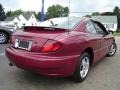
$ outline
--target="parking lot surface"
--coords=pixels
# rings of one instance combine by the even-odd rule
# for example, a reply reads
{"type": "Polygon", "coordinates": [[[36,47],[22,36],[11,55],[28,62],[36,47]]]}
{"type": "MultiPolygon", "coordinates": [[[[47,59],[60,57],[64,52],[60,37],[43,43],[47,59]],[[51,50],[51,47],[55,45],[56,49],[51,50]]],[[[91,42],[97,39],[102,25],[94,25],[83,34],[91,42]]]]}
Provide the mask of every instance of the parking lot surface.
{"type": "Polygon", "coordinates": [[[15,67],[9,67],[8,64],[9,63],[5,55],[4,51],[7,46],[8,45],[0,45],[0,90],[120,90],[120,37],[116,37],[116,40],[118,48],[116,55],[113,57],[106,57],[102,59],[102,60],[92,67],[88,75],[88,76],[84,82],[80,83],[76,83],[71,80],[67,78],[51,78],[35,75],[17,68],[15,67]]]}

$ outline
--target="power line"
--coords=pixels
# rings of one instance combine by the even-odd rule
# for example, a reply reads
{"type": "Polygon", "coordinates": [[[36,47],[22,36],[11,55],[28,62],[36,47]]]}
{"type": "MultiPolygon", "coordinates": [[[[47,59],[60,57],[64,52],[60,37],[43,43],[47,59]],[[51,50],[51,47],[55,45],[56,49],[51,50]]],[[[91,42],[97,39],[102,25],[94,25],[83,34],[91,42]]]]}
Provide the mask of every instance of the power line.
{"type": "MultiPolygon", "coordinates": [[[[69,12],[72,13],[106,13],[104,12],[98,12],[92,11],[94,12],[90,11],[92,12],[69,12]]],[[[112,13],[112,12],[111,11],[111,13],[112,13]]]]}

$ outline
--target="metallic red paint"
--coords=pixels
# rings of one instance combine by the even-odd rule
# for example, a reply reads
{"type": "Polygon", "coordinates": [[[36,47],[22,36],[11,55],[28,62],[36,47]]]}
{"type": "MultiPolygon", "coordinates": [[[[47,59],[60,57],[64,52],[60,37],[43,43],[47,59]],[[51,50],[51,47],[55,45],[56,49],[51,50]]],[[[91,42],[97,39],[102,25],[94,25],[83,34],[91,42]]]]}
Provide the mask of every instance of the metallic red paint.
{"type": "Polygon", "coordinates": [[[7,51],[6,54],[8,57],[11,63],[22,69],[27,70],[31,72],[37,73],[42,75],[51,76],[58,76],[60,77],[72,75],[75,69],[76,63],[77,65],[77,61],[75,60],[77,60],[79,56],[76,55],[72,56],[51,56],[44,54],[44,55],[37,53],[29,52],[25,53],[23,50],[24,53],[21,52],[23,51],[16,50],[12,48],[10,48],[10,47],[5,50],[7,51]]]}
{"type": "Polygon", "coordinates": [[[93,54],[89,53],[92,55],[93,55],[91,59],[92,59],[92,63],[90,64],[93,64],[99,60],[107,54],[112,43],[114,39],[112,35],[111,34],[105,35],[107,36],[97,35],[91,34],[86,31],[86,29],[85,25],[87,20],[89,20],[90,19],[85,19],[78,24],[72,31],[63,30],[49,31],[43,31],[34,29],[34,30],[19,31],[12,35],[12,42],[8,48],[6,48],[6,54],[10,62],[18,67],[31,72],[37,73],[42,75],[58,77],[62,77],[69,76],[73,75],[78,64],[80,55],[85,51],[87,50],[91,50],[93,54]],[[40,50],[45,44],[48,40],[54,40],[59,42],[63,44],[61,48],[58,50],[54,52],[47,52],[49,53],[41,52],[40,50]],[[31,50],[29,51],[18,49],[12,47],[14,42],[16,38],[19,39],[25,40],[29,40],[33,42],[32,45],[31,50]]]}

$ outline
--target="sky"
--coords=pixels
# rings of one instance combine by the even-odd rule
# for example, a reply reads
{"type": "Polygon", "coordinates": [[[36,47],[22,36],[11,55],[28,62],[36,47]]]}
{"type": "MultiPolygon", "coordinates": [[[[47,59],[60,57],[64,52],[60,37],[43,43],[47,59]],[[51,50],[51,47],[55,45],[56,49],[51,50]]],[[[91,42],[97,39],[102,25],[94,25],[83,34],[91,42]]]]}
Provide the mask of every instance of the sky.
{"type": "MultiPolygon", "coordinates": [[[[113,10],[115,6],[119,6],[120,4],[120,0],[70,0],[70,4],[69,5],[69,0],[45,0],[45,12],[46,12],[48,7],[54,4],[59,4],[63,6],[68,6],[70,9],[71,14],[73,15],[77,15],[82,14],[80,15],[84,14],[82,15],[86,14],[89,14],[89,12],[104,12],[113,11],[113,10]]],[[[5,11],[12,10],[20,9],[24,11],[34,11],[38,12],[41,11],[41,4],[42,0],[0,0],[0,2],[3,6],[5,9],[5,11]]]]}

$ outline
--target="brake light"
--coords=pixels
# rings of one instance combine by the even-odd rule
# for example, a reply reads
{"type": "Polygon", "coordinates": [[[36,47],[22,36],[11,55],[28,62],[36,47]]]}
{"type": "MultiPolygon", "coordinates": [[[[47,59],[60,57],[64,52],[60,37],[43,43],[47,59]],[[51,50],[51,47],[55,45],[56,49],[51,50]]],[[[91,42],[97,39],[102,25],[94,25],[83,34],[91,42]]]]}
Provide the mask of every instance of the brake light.
{"type": "Polygon", "coordinates": [[[62,44],[62,43],[59,42],[54,40],[48,40],[45,44],[41,49],[42,52],[50,52],[55,51],[61,48],[62,44]]]}

